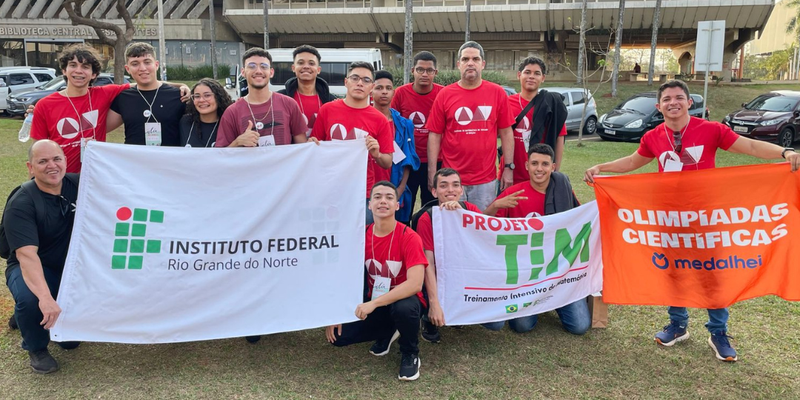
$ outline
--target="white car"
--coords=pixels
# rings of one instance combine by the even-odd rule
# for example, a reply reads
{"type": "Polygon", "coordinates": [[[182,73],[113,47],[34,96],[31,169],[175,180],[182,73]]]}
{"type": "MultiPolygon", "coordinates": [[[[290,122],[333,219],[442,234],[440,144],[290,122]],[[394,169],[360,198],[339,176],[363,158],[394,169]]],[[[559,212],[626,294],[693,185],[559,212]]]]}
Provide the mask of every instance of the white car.
{"type": "MultiPolygon", "coordinates": [[[[583,112],[584,103],[586,103],[586,97],[582,88],[548,87],[544,87],[545,90],[561,94],[565,105],[568,111],[568,115],[565,124],[567,130],[577,132],[580,128],[581,120],[581,116],[583,112]]],[[[585,118],[584,130],[584,134],[589,135],[594,134],[597,128],[597,120],[598,120],[596,103],[590,91],[588,94],[588,101],[585,118]]]]}
{"type": "Polygon", "coordinates": [[[16,67],[4,67],[0,68],[0,113],[6,114],[7,106],[7,98],[9,94],[35,88],[48,82],[56,77],[56,70],[52,68],[40,67],[30,67],[18,66],[16,67]]]}

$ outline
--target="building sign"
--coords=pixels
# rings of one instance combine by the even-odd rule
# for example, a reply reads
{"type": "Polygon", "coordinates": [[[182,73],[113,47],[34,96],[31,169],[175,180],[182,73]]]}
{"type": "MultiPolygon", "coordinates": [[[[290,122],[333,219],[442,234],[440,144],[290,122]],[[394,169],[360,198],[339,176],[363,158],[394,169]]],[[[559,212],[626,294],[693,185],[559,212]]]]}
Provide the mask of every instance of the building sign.
{"type": "MultiPolygon", "coordinates": [[[[76,37],[85,38],[89,37],[96,38],[97,36],[93,28],[86,26],[10,26],[0,27],[0,37],[9,38],[35,37],[54,38],[74,38],[76,37]]],[[[158,37],[158,32],[157,28],[141,27],[136,29],[135,37],[139,38],[152,37],[158,37]]],[[[114,38],[115,34],[111,31],[105,31],[108,36],[114,38]]]]}

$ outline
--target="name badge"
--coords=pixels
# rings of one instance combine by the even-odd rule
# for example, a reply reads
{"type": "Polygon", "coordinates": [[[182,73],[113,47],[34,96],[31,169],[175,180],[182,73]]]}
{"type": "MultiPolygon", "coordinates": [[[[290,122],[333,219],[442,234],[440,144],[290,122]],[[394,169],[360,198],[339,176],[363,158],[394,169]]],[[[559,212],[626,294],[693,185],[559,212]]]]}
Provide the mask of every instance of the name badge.
{"type": "Polygon", "coordinates": [[[524,145],[524,147],[526,150],[530,148],[531,130],[527,130],[523,132],[522,137],[524,145]]]}
{"type": "Polygon", "coordinates": [[[394,151],[392,155],[393,163],[397,164],[404,160],[406,157],[402,150],[396,142],[393,142],[394,151]]]}
{"type": "Polygon", "coordinates": [[[145,123],[145,140],[147,146],[160,146],[162,142],[162,138],[161,123],[145,123]]]}
{"type": "Polygon", "coordinates": [[[374,300],[383,295],[389,292],[391,285],[391,278],[385,277],[376,277],[372,289],[372,295],[371,300],[374,300]]]}
{"type": "Polygon", "coordinates": [[[268,136],[263,136],[259,137],[258,144],[259,142],[259,147],[277,146],[276,145],[274,136],[270,135],[266,135],[268,136]]]}
{"type": "Polygon", "coordinates": [[[80,137],[80,161],[83,162],[85,148],[89,138],[80,137]]]}

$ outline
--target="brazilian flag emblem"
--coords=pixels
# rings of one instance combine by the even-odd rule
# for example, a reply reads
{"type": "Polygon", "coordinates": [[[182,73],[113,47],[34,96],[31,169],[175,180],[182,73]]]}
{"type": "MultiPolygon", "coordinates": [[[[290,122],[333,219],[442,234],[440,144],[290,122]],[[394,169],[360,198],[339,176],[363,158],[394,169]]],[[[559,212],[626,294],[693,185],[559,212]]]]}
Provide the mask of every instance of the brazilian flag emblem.
{"type": "Polygon", "coordinates": [[[518,306],[515,304],[511,304],[513,305],[509,305],[505,306],[506,313],[516,313],[518,310],[518,306]]]}
{"type": "Polygon", "coordinates": [[[525,308],[529,307],[532,303],[533,302],[528,302],[523,304],[523,308],[525,308]]]}

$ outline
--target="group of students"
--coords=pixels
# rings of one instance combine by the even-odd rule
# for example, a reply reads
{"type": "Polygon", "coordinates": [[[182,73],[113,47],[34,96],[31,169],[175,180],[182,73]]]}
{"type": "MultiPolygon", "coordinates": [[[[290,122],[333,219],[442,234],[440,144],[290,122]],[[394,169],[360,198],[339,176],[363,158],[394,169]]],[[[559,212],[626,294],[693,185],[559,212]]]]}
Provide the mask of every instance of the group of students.
{"type": "MultiPolygon", "coordinates": [[[[437,60],[429,51],[416,54],[413,61],[414,82],[395,88],[392,75],[364,62],[351,63],[345,81],[346,97],[336,101],[320,77],[320,52],[308,45],[294,50],[293,79],[278,93],[270,92],[269,80],[274,73],[270,53],[255,47],[244,53],[242,72],[248,82],[249,94],[234,103],[216,80],[203,79],[192,88],[157,81],[158,62],[150,45],[136,42],[126,50],[126,69],[137,85],[90,86],[100,67],[94,50],[84,44],[66,48],[59,59],[68,89],[45,98],[36,106],[32,136],[38,140],[29,150],[28,169],[36,184],[10,197],[3,219],[11,249],[6,276],[16,304],[12,322],[18,323],[34,371],[46,374],[59,368],[47,349],[47,332],[61,313],[55,299],[67,249],[77,195],[77,177],[66,173],[80,171],[80,156],[87,140],[105,140],[106,133],[125,123],[125,143],[195,147],[257,147],[332,140],[363,140],[368,150],[367,170],[364,302],[354,310],[360,321],[326,328],[326,338],[336,346],[375,340],[369,352],[378,356],[387,355],[396,339],[402,352],[399,380],[417,380],[420,367],[418,336],[433,343],[442,341],[438,328],[447,324],[438,297],[430,209],[437,206],[444,210],[464,209],[500,217],[519,218],[563,212],[579,205],[567,176],[557,171],[563,162],[566,111],[560,95],[539,89],[547,73],[545,62],[533,56],[522,60],[517,73],[521,88],[518,95],[507,96],[501,87],[480,77],[486,65],[482,46],[468,41],[457,52],[461,80],[446,87],[436,84],[437,60]],[[49,214],[45,224],[37,218],[36,193],[40,191],[49,214]],[[502,147],[501,169],[497,168],[497,137],[502,147]],[[419,212],[412,217],[418,193],[423,203],[419,212]]],[[[796,171],[800,158],[793,150],[740,137],[723,125],[688,116],[691,99],[685,83],[672,80],[659,87],[657,108],[664,114],[665,123],[648,132],[634,155],[587,169],[584,179],[590,181],[601,172],[630,172],[658,158],[660,171],[711,168],[717,148],[768,158],[785,157],[796,171]],[[698,145],[701,151],[685,151],[698,145]]],[[[738,358],[727,337],[727,310],[709,310],[709,342],[719,360],[734,361],[738,358]]],[[[586,301],[578,301],[556,310],[566,331],[581,335],[589,329],[590,317],[586,301]]],[[[688,338],[686,308],[670,307],[670,322],[654,339],[667,347],[688,338]]],[[[512,319],[509,325],[515,332],[527,332],[536,325],[536,315],[512,319]]],[[[505,326],[503,321],[483,325],[496,331],[505,326]]],[[[78,344],[58,343],[66,349],[78,344]]],[[[255,344],[259,336],[246,338],[255,344]]]]}

